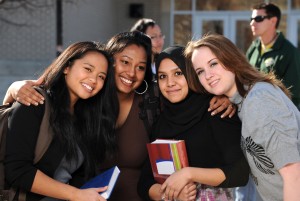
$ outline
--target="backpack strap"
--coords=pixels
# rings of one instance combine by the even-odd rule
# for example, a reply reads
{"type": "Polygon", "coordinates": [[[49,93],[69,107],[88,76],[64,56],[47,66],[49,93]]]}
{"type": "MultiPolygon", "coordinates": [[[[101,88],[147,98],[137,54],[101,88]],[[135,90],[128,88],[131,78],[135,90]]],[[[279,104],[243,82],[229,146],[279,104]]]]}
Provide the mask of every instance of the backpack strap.
{"type": "Polygon", "coordinates": [[[42,94],[45,99],[45,109],[43,118],[41,123],[36,145],[35,149],[34,164],[36,164],[42,157],[48,148],[53,138],[53,133],[49,123],[50,113],[50,100],[48,99],[48,95],[45,90],[42,89],[37,87],[36,90],[40,93],[42,94]]]}
{"type": "Polygon", "coordinates": [[[160,104],[159,91],[158,86],[156,82],[152,81],[152,82],[148,89],[146,93],[143,94],[143,100],[139,105],[139,106],[141,110],[139,114],[139,118],[142,120],[143,120],[146,130],[150,137],[151,129],[151,128],[153,124],[157,119],[161,111],[160,104]]]}
{"type": "MultiPolygon", "coordinates": [[[[34,88],[40,93],[42,94],[45,99],[44,104],[45,104],[45,108],[43,117],[41,123],[38,136],[36,145],[35,150],[34,160],[33,161],[35,165],[43,156],[47,150],[51,143],[53,138],[53,133],[49,123],[50,113],[50,101],[48,97],[48,95],[44,89],[38,87],[34,88]]],[[[18,201],[26,201],[26,192],[19,188],[19,192],[18,201]]]]}
{"type": "MultiPolygon", "coordinates": [[[[53,133],[49,123],[50,111],[50,103],[46,91],[42,89],[37,87],[36,90],[44,96],[45,100],[45,109],[43,117],[41,123],[38,137],[35,150],[34,163],[35,164],[40,160],[48,148],[53,138],[53,133]]],[[[4,110],[1,112],[2,116],[1,120],[6,121],[0,124],[4,128],[0,128],[2,131],[2,136],[0,136],[1,140],[1,145],[0,149],[1,153],[5,154],[5,146],[6,138],[7,129],[8,121],[8,116],[10,112],[14,108],[14,104],[10,105],[6,105],[0,106],[0,110],[4,110]]],[[[4,200],[11,201],[14,199],[18,191],[17,201],[26,201],[26,192],[21,189],[17,189],[11,188],[7,190],[0,190],[0,201],[4,200]]],[[[0,157],[4,159],[4,155],[0,157]]],[[[1,170],[2,173],[5,170],[1,170]]],[[[1,187],[2,189],[2,185],[1,183],[1,187]]],[[[0,162],[3,163],[3,161],[0,162]]],[[[4,188],[4,183],[3,186],[4,188]]]]}
{"type": "MultiPolygon", "coordinates": [[[[6,137],[8,126],[8,117],[12,108],[12,104],[8,104],[10,105],[1,105],[0,108],[0,130],[0,190],[4,189],[5,186],[4,181],[4,163],[6,144],[6,137]]],[[[0,198],[4,196],[0,191],[0,198]]],[[[2,201],[1,198],[0,201],[2,201]]]]}

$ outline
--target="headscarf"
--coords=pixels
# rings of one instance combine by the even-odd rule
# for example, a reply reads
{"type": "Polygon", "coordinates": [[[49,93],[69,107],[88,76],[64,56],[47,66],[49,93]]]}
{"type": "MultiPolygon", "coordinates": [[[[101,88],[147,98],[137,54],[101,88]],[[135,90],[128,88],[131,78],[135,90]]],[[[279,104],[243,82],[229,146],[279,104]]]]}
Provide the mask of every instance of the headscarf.
{"type": "MultiPolygon", "coordinates": [[[[176,103],[172,103],[168,100],[162,95],[163,111],[160,116],[153,128],[153,138],[175,138],[186,131],[191,128],[199,122],[200,122],[203,116],[207,111],[211,95],[207,94],[199,94],[189,90],[188,94],[186,98],[180,102],[176,103]]],[[[155,62],[156,66],[157,73],[162,60],[168,58],[172,60],[181,70],[186,78],[186,61],[183,53],[185,48],[181,46],[171,46],[162,51],[157,57],[155,62]]],[[[159,85],[159,79],[158,82],[159,85]]]]}

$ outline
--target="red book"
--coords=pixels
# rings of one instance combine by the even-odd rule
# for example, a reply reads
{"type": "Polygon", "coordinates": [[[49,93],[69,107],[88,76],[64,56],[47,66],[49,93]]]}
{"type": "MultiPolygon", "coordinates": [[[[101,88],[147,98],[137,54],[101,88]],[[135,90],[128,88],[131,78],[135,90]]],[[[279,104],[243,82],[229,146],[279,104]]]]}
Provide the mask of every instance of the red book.
{"type": "Polygon", "coordinates": [[[156,181],[161,184],[165,181],[167,177],[176,171],[188,166],[188,161],[185,143],[184,140],[170,140],[158,139],[151,143],[148,143],[147,146],[149,157],[151,164],[153,175],[156,181]]]}

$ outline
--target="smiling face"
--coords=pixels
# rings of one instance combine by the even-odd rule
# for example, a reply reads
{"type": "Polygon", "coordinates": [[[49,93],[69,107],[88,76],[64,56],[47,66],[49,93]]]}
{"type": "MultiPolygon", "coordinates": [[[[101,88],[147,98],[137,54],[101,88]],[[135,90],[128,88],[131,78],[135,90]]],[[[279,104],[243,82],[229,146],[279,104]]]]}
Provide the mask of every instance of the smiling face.
{"type": "Polygon", "coordinates": [[[166,58],[161,61],[161,62],[158,69],[158,82],[160,90],[164,97],[167,99],[172,103],[176,103],[181,101],[185,99],[187,95],[189,90],[187,81],[184,75],[179,67],[170,59],[166,58]]]}
{"type": "Polygon", "coordinates": [[[140,86],[144,79],[146,70],[147,62],[147,57],[145,49],[141,46],[133,45],[131,45],[126,47],[123,51],[115,54],[114,56],[115,64],[114,69],[115,67],[115,78],[117,89],[119,93],[128,94],[129,94],[133,93],[135,89],[136,89],[140,86]]]}
{"type": "Polygon", "coordinates": [[[86,53],[82,58],[75,60],[72,66],[67,67],[64,71],[66,84],[68,88],[70,95],[71,105],[74,105],[78,99],[87,99],[97,94],[102,88],[107,75],[108,63],[106,58],[102,54],[95,51],[91,51],[86,53]]]}
{"type": "Polygon", "coordinates": [[[193,51],[191,60],[194,68],[198,76],[199,80],[205,89],[210,93],[217,95],[225,95],[229,97],[233,96],[237,90],[234,73],[225,69],[224,67],[208,47],[203,46],[198,48],[193,51]]]}

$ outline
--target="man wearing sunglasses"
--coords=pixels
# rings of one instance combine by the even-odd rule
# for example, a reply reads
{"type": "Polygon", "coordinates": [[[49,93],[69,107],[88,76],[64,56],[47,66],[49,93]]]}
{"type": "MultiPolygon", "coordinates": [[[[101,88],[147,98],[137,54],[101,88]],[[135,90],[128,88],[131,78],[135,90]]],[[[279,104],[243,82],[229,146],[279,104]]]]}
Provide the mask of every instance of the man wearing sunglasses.
{"type": "Polygon", "coordinates": [[[271,71],[274,71],[277,78],[282,79],[286,87],[291,87],[290,89],[292,93],[292,100],[296,106],[300,109],[300,80],[299,82],[300,74],[300,54],[297,48],[292,45],[283,35],[281,31],[277,31],[281,17],[281,12],[279,8],[274,4],[270,3],[261,3],[253,7],[252,16],[250,19],[250,24],[253,35],[258,38],[253,42],[247,51],[246,55],[249,61],[252,65],[256,67],[260,70],[267,73],[271,71]]]}

